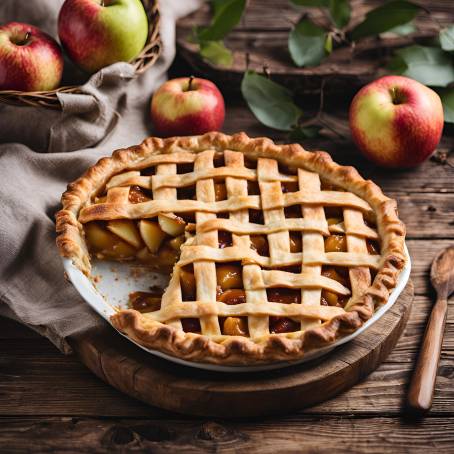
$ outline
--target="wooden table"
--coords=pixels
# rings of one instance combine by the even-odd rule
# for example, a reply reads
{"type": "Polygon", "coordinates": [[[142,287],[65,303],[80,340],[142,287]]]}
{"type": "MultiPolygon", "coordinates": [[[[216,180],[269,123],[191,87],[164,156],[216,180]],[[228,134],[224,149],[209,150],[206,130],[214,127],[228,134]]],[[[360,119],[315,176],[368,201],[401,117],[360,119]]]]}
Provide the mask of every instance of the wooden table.
{"type": "MultiPolygon", "coordinates": [[[[181,452],[303,452],[429,452],[454,450],[454,309],[450,306],[433,407],[429,415],[420,421],[407,418],[403,409],[405,394],[433,297],[428,278],[429,265],[436,252],[454,242],[454,155],[444,156],[452,148],[453,140],[445,135],[437,158],[428,161],[416,170],[393,172],[379,170],[361,158],[349,141],[316,140],[303,143],[307,149],[321,148],[330,151],[337,162],[355,165],[365,177],[372,178],[391,196],[398,200],[400,213],[408,228],[408,245],[413,263],[412,275],[416,295],[410,320],[404,334],[388,359],[364,381],[343,394],[327,402],[285,417],[237,421],[194,419],[152,408],[122,394],[95,377],[73,356],[64,356],[48,341],[28,329],[5,319],[0,320],[0,452],[39,451],[79,452],[84,451],[108,452],[149,450],[156,453],[181,452]]],[[[229,133],[244,130],[252,136],[267,135],[277,140],[285,140],[284,136],[260,125],[239,98],[228,96],[227,118],[224,130],[229,133]]],[[[339,126],[345,126],[345,105],[335,112],[339,126]]]]}

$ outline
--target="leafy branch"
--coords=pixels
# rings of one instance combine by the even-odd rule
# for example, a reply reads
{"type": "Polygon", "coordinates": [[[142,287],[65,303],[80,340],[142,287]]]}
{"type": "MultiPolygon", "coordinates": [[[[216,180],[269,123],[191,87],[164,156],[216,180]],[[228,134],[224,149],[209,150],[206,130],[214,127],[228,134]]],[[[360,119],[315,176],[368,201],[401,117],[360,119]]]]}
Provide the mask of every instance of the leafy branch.
{"type": "Polygon", "coordinates": [[[286,131],[292,130],[298,123],[302,115],[302,110],[293,102],[293,93],[285,87],[275,82],[263,75],[257,74],[255,71],[247,70],[243,77],[241,85],[241,92],[249,107],[258,120],[265,125],[271,128],[286,131]]]}
{"type": "Polygon", "coordinates": [[[213,64],[228,67],[233,63],[233,56],[231,51],[225,47],[224,40],[226,36],[239,22],[246,6],[246,0],[212,0],[211,4],[214,14],[210,25],[206,27],[196,27],[193,31],[192,41],[199,45],[199,50],[202,57],[213,64]]]}
{"type": "Polygon", "coordinates": [[[258,120],[265,125],[271,128],[289,132],[290,139],[299,141],[304,139],[313,138],[318,136],[322,128],[329,129],[340,137],[344,139],[345,137],[333,128],[330,125],[326,120],[323,110],[324,102],[324,89],[325,81],[322,81],[320,92],[320,101],[318,111],[315,115],[305,119],[302,109],[294,102],[294,94],[287,88],[271,80],[265,70],[265,75],[259,74],[251,70],[247,70],[243,77],[241,85],[241,92],[250,109],[258,120]]]}
{"type": "Polygon", "coordinates": [[[299,67],[318,66],[326,56],[333,51],[333,42],[338,45],[348,45],[353,48],[358,40],[390,31],[397,33],[407,33],[415,30],[409,24],[423,7],[408,1],[400,0],[391,1],[368,12],[363,21],[350,30],[348,26],[351,18],[351,9],[349,0],[290,0],[294,5],[312,8],[316,7],[321,10],[329,23],[328,27],[317,24],[305,13],[289,34],[288,43],[289,52],[295,64],[299,67]]]}

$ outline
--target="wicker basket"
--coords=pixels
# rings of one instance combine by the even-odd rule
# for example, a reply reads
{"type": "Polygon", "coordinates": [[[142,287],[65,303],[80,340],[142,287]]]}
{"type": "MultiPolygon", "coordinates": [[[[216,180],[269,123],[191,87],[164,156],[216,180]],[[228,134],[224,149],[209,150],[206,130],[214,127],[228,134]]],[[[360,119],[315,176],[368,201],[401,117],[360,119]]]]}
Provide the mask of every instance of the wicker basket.
{"type": "MultiPolygon", "coordinates": [[[[160,55],[162,46],[161,44],[159,31],[160,25],[160,17],[158,0],[141,0],[147,13],[149,24],[149,32],[147,41],[141,53],[135,59],[130,62],[135,69],[136,75],[140,75],[156,62],[160,55]]],[[[50,91],[28,92],[9,90],[0,91],[0,102],[12,105],[21,106],[43,107],[61,110],[61,106],[56,93],[72,93],[74,94],[81,93],[80,86],[63,86],[50,91]]]]}

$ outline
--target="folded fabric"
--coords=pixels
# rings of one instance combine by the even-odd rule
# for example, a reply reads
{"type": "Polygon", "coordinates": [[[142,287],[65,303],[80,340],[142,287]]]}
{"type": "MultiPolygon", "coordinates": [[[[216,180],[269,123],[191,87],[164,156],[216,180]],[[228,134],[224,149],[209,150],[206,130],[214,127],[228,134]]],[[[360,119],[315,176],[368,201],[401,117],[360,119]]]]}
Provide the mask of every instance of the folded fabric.
{"type": "MultiPolygon", "coordinates": [[[[75,290],[63,277],[63,268],[55,244],[54,214],[59,209],[60,197],[68,182],[73,181],[101,156],[110,155],[115,149],[139,143],[152,132],[148,112],[151,93],[166,79],[166,71],[175,55],[175,21],[199,6],[201,0],[168,0],[160,3],[163,52],[157,63],[140,77],[134,78],[132,68],[128,63],[118,63],[104,69],[90,78],[80,95],[60,95],[63,112],[45,109],[5,106],[0,107],[0,164],[0,197],[2,201],[2,212],[0,219],[0,315],[11,317],[25,323],[46,336],[63,351],[69,352],[70,348],[65,339],[69,335],[80,333],[103,322],[81,299],[75,290]]],[[[32,23],[56,36],[56,19],[62,0],[29,0],[25,3],[14,0],[2,0],[0,7],[0,23],[16,20],[32,23]]]]}

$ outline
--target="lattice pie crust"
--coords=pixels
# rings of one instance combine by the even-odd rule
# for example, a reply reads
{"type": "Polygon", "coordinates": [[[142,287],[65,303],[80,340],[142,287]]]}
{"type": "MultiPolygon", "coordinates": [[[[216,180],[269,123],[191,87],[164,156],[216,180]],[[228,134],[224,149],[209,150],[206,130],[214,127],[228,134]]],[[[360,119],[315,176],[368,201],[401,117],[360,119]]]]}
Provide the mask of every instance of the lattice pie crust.
{"type": "Polygon", "coordinates": [[[132,309],[119,311],[112,318],[113,325],[140,344],[189,360],[226,364],[251,364],[301,358],[308,351],[330,344],[338,338],[359,328],[388,297],[405,262],[404,245],[405,228],[397,216],[396,203],[385,196],[375,184],[362,178],[354,168],[338,166],[325,152],[308,152],[298,145],[277,145],[267,138],[251,139],[243,133],[230,136],[219,133],[210,133],[202,136],[164,139],[150,138],[138,146],[116,151],[111,158],[103,158],[69,187],[62,197],[63,208],[57,215],[57,244],[62,256],[70,258],[79,269],[90,276],[90,252],[103,259],[132,260],[172,272],[169,284],[161,297],[137,294],[132,296],[132,309]]]}

